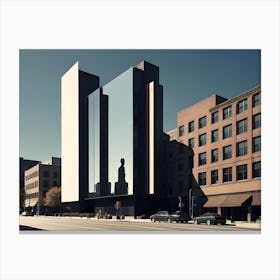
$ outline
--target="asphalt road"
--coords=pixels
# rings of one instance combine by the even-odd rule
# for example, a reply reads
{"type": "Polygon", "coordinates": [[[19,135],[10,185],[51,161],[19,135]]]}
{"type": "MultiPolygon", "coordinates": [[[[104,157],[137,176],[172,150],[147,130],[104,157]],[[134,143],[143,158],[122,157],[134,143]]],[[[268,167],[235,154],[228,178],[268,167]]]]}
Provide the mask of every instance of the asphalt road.
{"type": "Polygon", "coordinates": [[[160,223],[153,223],[148,220],[143,221],[123,220],[111,220],[79,218],[61,217],[37,216],[30,217],[20,216],[19,220],[20,228],[20,232],[28,232],[28,230],[40,230],[41,232],[48,231],[69,231],[73,232],[80,231],[112,231],[116,232],[139,231],[158,231],[162,232],[179,231],[203,231],[214,232],[221,231],[232,232],[241,231],[260,232],[256,229],[246,229],[229,225],[212,225],[208,226],[203,224],[197,225],[190,223],[185,224],[177,223],[179,224],[173,223],[171,224],[162,222],[160,223]]]}

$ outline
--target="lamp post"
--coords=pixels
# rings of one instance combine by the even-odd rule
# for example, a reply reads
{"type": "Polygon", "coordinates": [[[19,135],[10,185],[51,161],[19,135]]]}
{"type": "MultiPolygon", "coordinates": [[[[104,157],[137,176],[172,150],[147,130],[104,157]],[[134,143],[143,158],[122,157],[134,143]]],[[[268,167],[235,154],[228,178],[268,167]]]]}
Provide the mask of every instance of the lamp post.
{"type": "Polygon", "coordinates": [[[180,213],[181,212],[182,206],[182,199],[180,195],[179,198],[179,206],[178,204],[179,208],[180,213]]]}
{"type": "Polygon", "coordinates": [[[189,215],[193,220],[193,199],[192,190],[190,187],[189,192],[189,215]]]}

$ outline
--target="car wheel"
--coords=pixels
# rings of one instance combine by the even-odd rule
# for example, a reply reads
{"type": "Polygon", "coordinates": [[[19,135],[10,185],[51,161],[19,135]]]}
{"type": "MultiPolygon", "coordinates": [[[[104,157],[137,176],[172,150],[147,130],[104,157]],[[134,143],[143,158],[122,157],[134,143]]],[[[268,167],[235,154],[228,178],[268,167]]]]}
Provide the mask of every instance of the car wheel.
{"type": "Polygon", "coordinates": [[[198,221],[196,220],[194,220],[194,224],[197,225],[198,223],[198,221]]]}
{"type": "Polygon", "coordinates": [[[169,217],[168,219],[168,223],[172,223],[172,221],[169,217]]]}
{"type": "Polygon", "coordinates": [[[152,218],[151,221],[155,223],[156,222],[155,218],[152,218]]]}
{"type": "Polygon", "coordinates": [[[211,221],[209,220],[207,220],[207,225],[211,225],[211,221]]]}

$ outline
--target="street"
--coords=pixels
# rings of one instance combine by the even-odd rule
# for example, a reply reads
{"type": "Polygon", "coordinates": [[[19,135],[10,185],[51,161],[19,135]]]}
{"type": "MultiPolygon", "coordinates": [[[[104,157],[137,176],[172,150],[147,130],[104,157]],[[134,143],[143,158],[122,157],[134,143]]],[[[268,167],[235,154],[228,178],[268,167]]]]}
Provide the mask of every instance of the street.
{"type": "Polygon", "coordinates": [[[203,224],[197,225],[190,223],[183,224],[179,223],[173,223],[171,224],[162,222],[160,223],[153,223],[148,220],[132,220],[134,219],[118,220],[115,219],[107,220],[102,219],[98,220],[94,218],[89,219],[85,218],[42,216],[20,216],[19,223],[21,232],[28,232],[28,230],[60,231],[131,231],[194,231],[208,231],[212,232],[223,231],[229,232],[246,231],[250,231],[250,233],[260,233],[260,228],[248,227],[249,228],[232,225],[212,225],[208,226],[203,224]]]}

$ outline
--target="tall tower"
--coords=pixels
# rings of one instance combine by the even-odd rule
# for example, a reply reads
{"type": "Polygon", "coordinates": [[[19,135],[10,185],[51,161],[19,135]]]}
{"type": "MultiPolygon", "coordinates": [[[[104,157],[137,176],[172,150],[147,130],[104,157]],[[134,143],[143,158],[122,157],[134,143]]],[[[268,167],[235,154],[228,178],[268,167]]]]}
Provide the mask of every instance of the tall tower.
{"type": "Polygon", "coordinates": [[[73,202],[73,205],[76,205],[78,211],[81,211],[82,203],[88,192],[88,109],[88,95],[99,87],[99,77],[79,70],[78,61],[61,77],[61,136],[62,152],[61,187],[62,185],[61,198],[62,202],[73,202]]]}
{"type": "Polygon", "coordinates": [[[89,136],[90,140],[89,169],[90,183],[89,188],[96,190],[95,196],[105,196],[108,192],[115,194],[128,194],[143,197],[150,194],[158,194],[161,186],[161,156],[163,121],[163,91],[162,87],[159,83],[159,71],[158,67],[145,61],[143,61],[135,67],[130,68],[102,87],[102,92],[98,89],[89,96],[89,136]],[[123,188],[120,185],[118,173],[122,159],[124,163],[121,168],[125,170],[125,179],[122,184],[123,188]],[[106,171],[102,175],[101,170],[106,171]],[[103,165],[102,169],[99,168],[103,165]]]}

